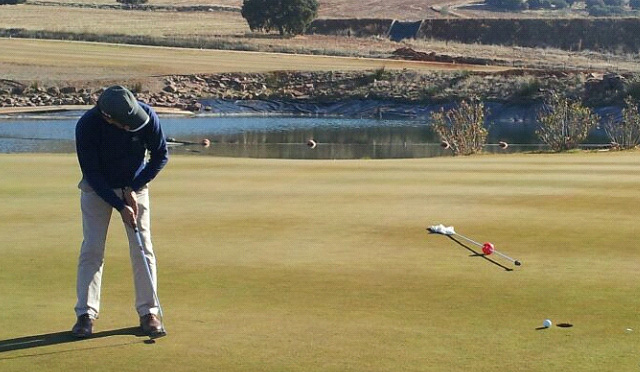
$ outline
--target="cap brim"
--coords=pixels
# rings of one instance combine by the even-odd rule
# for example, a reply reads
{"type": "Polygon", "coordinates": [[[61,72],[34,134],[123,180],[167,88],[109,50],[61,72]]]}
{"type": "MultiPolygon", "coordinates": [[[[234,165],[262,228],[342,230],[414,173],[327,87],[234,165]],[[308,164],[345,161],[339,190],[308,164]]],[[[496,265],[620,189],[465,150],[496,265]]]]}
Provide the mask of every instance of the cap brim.
{"type": "Polygon", "coordinates": [[[147,125],[150,120],[149,116],[142,110],[141,110],[145,115],[146,118],[140,118],[144,120],[140,123],[142,124],[134,125],[129,124],[129,128],[128,131],[131,132],[136,132],[140,130],[147,125]]]}
{"type": "Polygon", "coordinates": [[[131,112],[121,118],[116,118],[120,123],[130,128],[127,131],[134,132],[141,130],[149,122],[150,118],[146,111],[136,102],[133,104],[135,105],[131,112]]]}

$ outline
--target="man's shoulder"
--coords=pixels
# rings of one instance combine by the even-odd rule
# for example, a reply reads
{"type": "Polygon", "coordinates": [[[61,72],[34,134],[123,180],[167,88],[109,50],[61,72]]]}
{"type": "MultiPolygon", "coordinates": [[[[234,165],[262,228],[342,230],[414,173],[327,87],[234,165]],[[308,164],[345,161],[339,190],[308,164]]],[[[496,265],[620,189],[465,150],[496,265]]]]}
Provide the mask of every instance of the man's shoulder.
{"type": "Polygon", "coordinates": [[[77,123],[77,127],[84,126],[89,126],[94,125],[98,123],[99,116],[98,109],[97,107],[93,107],[84,113],[78,121],[77,123]]]}
{"type": "Polygon", "coordinates": [[[155,111],[149,104],[139,101],[138,102],[138,103],[143,109],[145,111],[149,114],[157,115],[155,111]]]}
{"type": "Polygon", "coordinates": [[[160,127],[160,120],[157,113],[156,112],[151,106],[143,102],[138,101],[139,104],[143,109],[148,114],[150,119],[149,124],[151,125],[147,126],[151,128],[155,127],[156,129],[160,127]]]}

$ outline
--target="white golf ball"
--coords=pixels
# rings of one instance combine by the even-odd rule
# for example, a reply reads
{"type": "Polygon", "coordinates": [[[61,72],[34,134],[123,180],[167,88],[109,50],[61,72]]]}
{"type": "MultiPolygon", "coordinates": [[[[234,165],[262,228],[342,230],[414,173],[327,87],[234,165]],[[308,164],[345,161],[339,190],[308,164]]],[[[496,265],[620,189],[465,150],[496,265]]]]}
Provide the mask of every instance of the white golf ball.
{"type": "Polygon", "coordinates": [[[549,319],[545,319],[543,322],[543,327],[546,328],[550,328],[552,325],[552,321],[549,319]]]}

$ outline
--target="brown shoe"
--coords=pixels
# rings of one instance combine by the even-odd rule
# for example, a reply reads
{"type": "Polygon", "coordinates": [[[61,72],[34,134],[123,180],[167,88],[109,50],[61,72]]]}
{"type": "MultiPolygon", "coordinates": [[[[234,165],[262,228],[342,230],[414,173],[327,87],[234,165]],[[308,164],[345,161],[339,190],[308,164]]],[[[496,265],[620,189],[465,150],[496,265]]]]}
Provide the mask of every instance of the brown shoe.
{"type": "Polygon", "coordinates": [[[93,332],[93,319],[87,314],[83,314],[77,318],[77,322],[73,327],[71,331],[73,336],[80,338],[87,338],[91,336],[93,332]]]}
{"type": "Polygon", "coordinates": [[[153,314],[148,314],[140,317],[140,325],[144,333],[150,337],[155,338],[165,336],[166,332],[160,320],[157,315],[153,314]]]}

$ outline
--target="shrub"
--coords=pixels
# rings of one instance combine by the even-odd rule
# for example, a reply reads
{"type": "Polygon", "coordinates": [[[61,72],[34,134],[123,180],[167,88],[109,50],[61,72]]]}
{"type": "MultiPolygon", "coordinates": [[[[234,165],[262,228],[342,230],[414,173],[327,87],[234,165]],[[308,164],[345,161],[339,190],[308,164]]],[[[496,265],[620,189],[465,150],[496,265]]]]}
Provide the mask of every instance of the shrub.
{"type": "Polygon", "coordinates": [[[118,3],[131,5],[135,5],[144,4],[148,2],[148,0],[116,0],[118,3]]]}
{"type": "Polygon", "coordinates": [[[603,0],[605,4],[605,5],[610,6],[622,7],[627,4],[625,0],[603,0]]]}
{"type": "Polygon", "coordinates": [[[526,81],[521,82],[517,85],[517,89],[514,95],[514,99],[533,99],[540,94],[542,87],[542,83],[536,78],[532,78],[526,81]]]}
{"type": "Polygon", "coordinates": [[[21,4],[26,2],[26,0],[0,0],[0,5],[12,5],[21,4]]]}
{"type": "Polygon", "coordinates": [[[592,6],[587,8],[590,16],[599,17],[605,17],[615,15],[620,15],[625,13],[625,9],[623,7],[615,6],[610,6],[604,5],[606,6],[592,6]]]}
{"type": "Polygon", "coordinates": [[[528,9],[528,3],[524,0],[485,0],[485,3],[489,5],[500,9],[513,10],[524,10],[528,9]]]}
{"type": "Polygon", "coordinates": [[[550,1],[551,5],[551,8],[556,9],[564,9],[569,7],[570,5],[567,1],[563,0],[552,0],[550,1]]]}
{"type": "Polygon", "coordinates": [[[528,3],[528,5],[529,9],[533,9],[534,10],[539,9],[543,9],[547,6],[548,2],[549,1],[543,0],[529,0],[528,3]]]}
{"type": "Polygon", "coordinates": [[[288,34],[296,35],[304,33],[309,24],[317,17],[318,4],[317,0],[244,0],[241,12],[242,16],[248,21],[249,26],[252,31],[263,31],[268,32],[272,30],[277,30],[281,35],[288,34]]]}
{"type": "Polygon", "coordinates": [[[625,90],[627,95],[637,100],[640,100],[640,81],[631,81],[627,86],[625,90]]]}
{"type": "Polygon", "coordinates": [[[630,97],[625,98],[625,107],[622,111],[622,117],[620,122],[616,122],[613,118],[609,118],[605,123],[604,128],[607,135],[612,142],[615,143],[622,148],[631,148],[640,144],[640,112],[638,108],[638,102],[630,97]]]}
{"type": "Polygon", "coordinates": [[[469,103],[462,101],[457,107],[445,112],[443,108],[437,112],[432,113],[430,118],[434,131],[440,136],[441,140],[449,146],[455,155],[469,155],[480,152],[486,143],[488,132],[484,126],[484,120],[485,116],[484,105],[482,102],[473,102],[469,103]]]}
{"type": "Polygon", "coordinates": [[[596,6],[601,6],[601,7],[605,6],[604,0],[586,0],[585,3],[586,7],[588,8],[596,6]]]}
{"type": "Polygon", "coordinates": [[[529,0],[528,3],[530,9],[563,9],[569,7],[569,3],[564,0],[529,0]]]}
{"type": "Polygon", "coordinates": [[[535,131],[541,141],[550,146],[552,151],[563,151],[577,148],[580,143],[586,139],[589,133],[596,125],[599,119],[598,115],[594,114],[590,108],[585,107],[579,102],[573,102],[564,97],[554,94],[545,103],[543,108],[538,114],[539,128],[535,131]]]}

